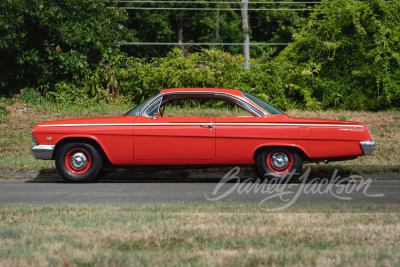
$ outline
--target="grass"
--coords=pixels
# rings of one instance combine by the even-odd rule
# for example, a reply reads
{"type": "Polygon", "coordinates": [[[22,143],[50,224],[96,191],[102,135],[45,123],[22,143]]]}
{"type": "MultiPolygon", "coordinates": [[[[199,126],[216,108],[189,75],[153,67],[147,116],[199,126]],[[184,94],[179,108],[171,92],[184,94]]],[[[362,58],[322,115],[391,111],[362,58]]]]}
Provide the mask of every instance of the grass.
{"type": "MultiPolygon", "coordinates": [[[[260,265],[339,266],[347,265],[370,266],[400,266],[400,252],[398,245],[400,238],[400,213],[337,213],[333,212],[306,213],[315,209],[314,205],[297,204],[287,213],[262,213],[254,204],[228,204],[180,204],[113,207],[109,206],[38,206],[16,205],[0,207],[0,266],[33,265],[73,266],[168,265],[197,265],[214,266],[241,265],[256,266],[260,265]]],[[[382,210],[380,205],[372,204],[364,209],[382,210]]],[[[329,205],[324,206],[330,211],[329,205]]]]}
{"type": "MultiPolygon", "coordinates": [[[[46,106],[31,106],[17,102],[7,104],[6,109],[2,108],[0,124],[0,170],[7,171],[39,171],[50,172],[54,171],[54,162],[35,160],[29,151],[32,144],[30,133],[35,124],[45,121],[72,118],[102,116],[113,116],[124,113],[132,107],[122,104],[99,104],[82,107],[77,105],[63,106],[58,105],[46,106]],[[21,112],[24,108],[26,108],[26,112],[21,112]]],[[[365,123],[368,127],[377,144],[376,149],[371,156],[361,157],[355,160],[328,164],[328,165],[313,165],[313,171],[331,172],[335,168],[351,173],[370,172],[400,172],[400,116],[398,112],[392,112],[388,111],[380,112],[323,111],[307,111],[291,110],[286,113],[291,116],[313,118],[346,119],[365,123]]],[[[227,110],[208,110],[201,115],[228,116],[227,110]]],[[[188,116],[198,113],[199,109],[195,107],[186,111],[188,116]]],[[[170,117],[181,110],[172,108],[167,111],[170,117]]],[[[239,116],[247,115],[239,110],[235,109],[230,111],[239,116]]],[[[0,103],[4,107],[6,103],[0,103]]]]}

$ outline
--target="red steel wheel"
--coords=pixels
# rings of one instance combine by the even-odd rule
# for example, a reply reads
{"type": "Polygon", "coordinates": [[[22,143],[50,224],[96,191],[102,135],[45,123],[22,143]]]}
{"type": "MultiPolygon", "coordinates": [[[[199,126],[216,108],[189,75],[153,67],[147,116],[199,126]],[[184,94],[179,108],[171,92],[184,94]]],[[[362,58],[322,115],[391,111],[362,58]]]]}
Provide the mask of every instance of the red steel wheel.
{"type": "Polygon", "coordinates": [[[81,148],[74,148],[67,152],[67,153],[65,157],[65,165],[67,169],[67,170],[74,174],[82,174],[86,172],[90,168],[91,162],[91,157],[90,155],[85,149],[81,148]]]}
{"type": "Polygon", "coordinates": [[[55,158],[56,167],[58,172],[65,181],[70,182],[90,182],[96,180],[102,168],[102,158],[97,148],[93,145],[88,143],[78,142],[71,142],[63,145],[58,148],[56,153],[55,158]]]}
{"type": "Polygon", "coordinates": [[[268,155],[266,161],[268,168],[273,172],[277,174],[284,174],[290,171],[293,165],[293,158],[291,154],[291,153],[284,149],[280,148],[271,151],[268,155]]]}
{"type": "Polygon", "coordinates": [[[292,178],[297,176],[302,170],[303,160],[301,155],[301,151],[295,148],[285,147],[265,147],[259,150],[255,156],[255,168],[259,177],[263,179],[269,179],[271,178],[280,180],[285,181],[292,178]]]}

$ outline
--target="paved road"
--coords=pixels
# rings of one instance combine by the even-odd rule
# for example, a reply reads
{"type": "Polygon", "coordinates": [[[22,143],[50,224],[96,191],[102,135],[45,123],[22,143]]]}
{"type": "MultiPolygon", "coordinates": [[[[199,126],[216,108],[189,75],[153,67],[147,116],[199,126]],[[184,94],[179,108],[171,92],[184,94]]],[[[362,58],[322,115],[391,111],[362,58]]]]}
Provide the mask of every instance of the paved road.
{"type": "Polygon", "coordinates": [[[400,203],[400,180],[386,181],[374,181],[369,185],[364,182],[346,183],[334,183],[322,185],[316,185],[312,183],[296,183],[284,185],[271,185],[248,183],[227,183],[223,185],[219,184],[219,180],[203,182],[162,182],[149,179],[145,182],[138,180],[108,180],[96,183],[82,184],[74,184],[64,183],[58,180],[37,181],[33,180],[0,180],[0,204],[59,204],[118,205],[152,204],[189,202],[196,203],[215,201],[226,202],[258,203],[263,200],[267,201],[279,201],[279,194],[290,200],[296,198],[296,202],[339,202],[400,203]],[[348,198],[343,201],[339,198],[348,198]]]}

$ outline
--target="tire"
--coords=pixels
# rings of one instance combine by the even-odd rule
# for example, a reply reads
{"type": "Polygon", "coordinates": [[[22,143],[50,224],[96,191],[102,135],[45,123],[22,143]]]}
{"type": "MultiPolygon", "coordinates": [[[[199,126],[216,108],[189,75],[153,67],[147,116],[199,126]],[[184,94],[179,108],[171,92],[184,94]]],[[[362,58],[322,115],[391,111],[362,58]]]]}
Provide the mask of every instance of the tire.
{"type": "Polygon", "coordinates": [[[89,182],[94,181],[102,168],[102,159],[100,153],[92,145],[85,143],[67,143],[60,148],[56,153],[55,159],[56,167],[58,172],[65,181],[70,182],[89,182]]]}
{"type": "Polygon", "coordinates": [[[262,150],[256,155],[255,160],[256,165],[255,165],[258,176],[263,179],[277,179],[280,181],[286,181],[291,178],[297,177],[299,173],[301,173],[303,163],[302,158],[298,152],[294,149],[283,147],[274,147],[272,148],[266,148],[262,150]]]}

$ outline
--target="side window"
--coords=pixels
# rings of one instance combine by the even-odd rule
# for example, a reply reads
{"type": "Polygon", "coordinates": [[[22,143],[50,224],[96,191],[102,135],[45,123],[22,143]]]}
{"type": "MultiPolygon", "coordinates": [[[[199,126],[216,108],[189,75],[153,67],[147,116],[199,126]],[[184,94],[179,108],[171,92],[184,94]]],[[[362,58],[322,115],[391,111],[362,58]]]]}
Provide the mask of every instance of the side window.
{"type": "Polygon", "coordinates": [[[144,115],[147,116],[151,117],[154,113],[158,113],[160,105],[162,99],[161,97],[155,101],[148,106],[144,111],[144,115]]]}
{"type": "Polygon", "coordinates": [[[239,106],[224,100],[216,99],[171,99],[166,101],[162,104],[160,109],[160,113],[162,117],[233,117],[248,116],[252,117],[253,115],[239,106]]]}

